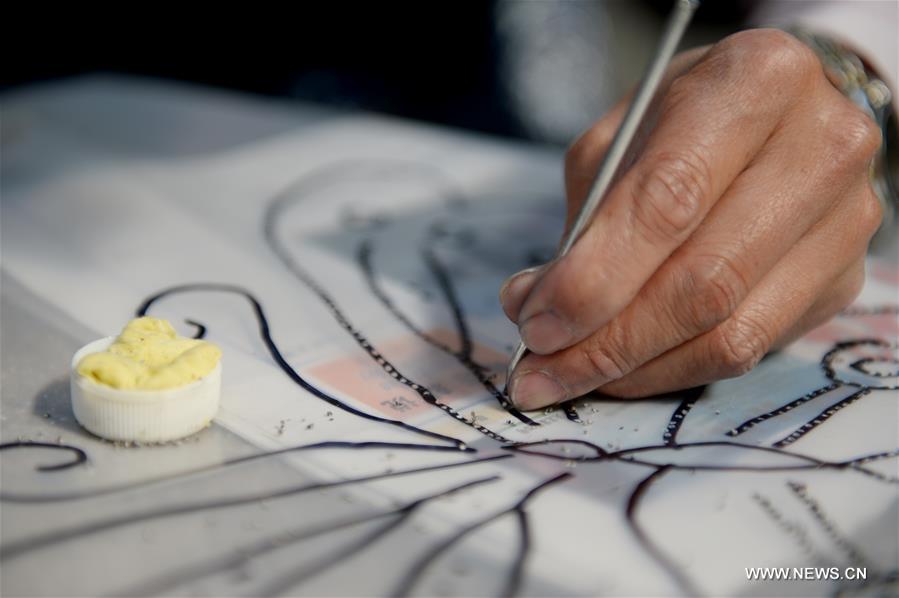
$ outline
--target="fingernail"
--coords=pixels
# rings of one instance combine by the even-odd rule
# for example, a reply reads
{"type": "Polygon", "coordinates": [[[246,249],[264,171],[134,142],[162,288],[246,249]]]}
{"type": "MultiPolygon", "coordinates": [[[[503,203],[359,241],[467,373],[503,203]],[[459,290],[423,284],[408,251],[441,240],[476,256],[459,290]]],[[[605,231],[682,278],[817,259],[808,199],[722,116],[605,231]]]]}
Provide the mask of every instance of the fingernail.
{"type": "Polygon", "coordinates": [[[552,353],[573,343],[574,336],[568,324],[549,310],[538,314],[528,319],[521,324],[519,330],[522,341],[532,351],[539,354],[545,354],[552,353]]]}
{"type": "Polygon", "coordinates": [[[518,310],[529,292],[539,277],[539,273],[543,268],[543,266],[536,266],[521,271],[509,277],[503,284],[500,290],[499,295],[500,302],[504,310],[510,317],[517,316],[518,310]]]}
{"type": "Polygon", "coordinates": [[[558,403],[566,398],[565,390],[555,379],[543,372],[531,370],[513,377],[511,388],[511,398],[517,407],[526,410],[534,409],[558,403]]]}

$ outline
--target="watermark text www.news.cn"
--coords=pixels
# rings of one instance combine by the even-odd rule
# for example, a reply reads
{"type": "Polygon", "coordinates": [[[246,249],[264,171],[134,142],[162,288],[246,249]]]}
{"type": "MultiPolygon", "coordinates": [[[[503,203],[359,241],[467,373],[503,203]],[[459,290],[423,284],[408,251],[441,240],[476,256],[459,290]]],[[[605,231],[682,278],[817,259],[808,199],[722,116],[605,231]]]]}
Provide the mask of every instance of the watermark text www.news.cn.
{"type": "Polygon", "coordinates": [[[751,581],[794,580],[865,580],[867,576],[866,568],[854,567],[754,567],[745,569],[746,578],[751,581]]]}

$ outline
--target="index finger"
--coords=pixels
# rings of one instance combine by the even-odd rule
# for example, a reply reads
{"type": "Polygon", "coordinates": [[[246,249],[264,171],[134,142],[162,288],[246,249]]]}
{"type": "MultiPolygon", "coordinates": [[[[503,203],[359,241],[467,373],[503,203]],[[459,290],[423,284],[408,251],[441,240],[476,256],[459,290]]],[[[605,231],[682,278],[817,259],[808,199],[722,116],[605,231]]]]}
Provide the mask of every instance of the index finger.
{"type": "Polygon", "coordinates": [[[639,158],[610,191],[600,212],[566,257],[555,262],[536,283],[521,308],[518,320],[523,341],[535,354],[551,353],[578,343],[617,315],[633,298],[654,272],[690,235],[735,178],[748,165],[776,127],[792,102],[798,101],[803,79],[810,71],[810,59],[820,69],[816,57],[797,40],[780,31],[754,31],[735,35],[712,49],[695,68],[674,82],[662,102],[660,117],[639,158]],[[743,68],[751,63],[751,72],[743,68]]]}

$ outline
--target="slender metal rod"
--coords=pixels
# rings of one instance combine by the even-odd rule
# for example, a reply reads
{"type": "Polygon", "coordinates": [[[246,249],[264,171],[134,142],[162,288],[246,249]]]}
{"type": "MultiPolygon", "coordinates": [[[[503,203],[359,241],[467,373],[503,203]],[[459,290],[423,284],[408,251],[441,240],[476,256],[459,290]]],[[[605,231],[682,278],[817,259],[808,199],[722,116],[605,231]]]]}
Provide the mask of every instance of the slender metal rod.
{"type": "MultiPolygon", "coordinates": [[[[690,21],[699,4],[698,0],[677,0],[667,23],[653,59],[620,126],[604,158],[596,176],[573,224],[566,234],[555,259],[565,256],[592,221],[597,210],[607,195],[608,190],[636,132],[690,21]]],[[[505,374],[507,387],[515,368],[527,352],[526,346],[520,341],[505,374]]]]}

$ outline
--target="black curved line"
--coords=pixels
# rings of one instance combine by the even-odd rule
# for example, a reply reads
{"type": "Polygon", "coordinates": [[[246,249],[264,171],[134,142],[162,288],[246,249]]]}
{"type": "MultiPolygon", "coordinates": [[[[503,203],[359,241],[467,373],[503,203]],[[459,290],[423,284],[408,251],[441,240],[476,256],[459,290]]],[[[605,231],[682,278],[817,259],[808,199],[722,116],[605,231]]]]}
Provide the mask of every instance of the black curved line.
{"type": "Polygon", "coordinates": [[[422,252],[422,256],[429,271],[436,281],[441,294],[444,298],[453,317],[457,333],[460,339],[460,348],[457,354],[464,359],[471,360],[472,356],[473,345],[467,322],[453,284],[448,273],[432,248],[425,247],[422,252]]]}
{"type": "MultiPolygon", "coordinates": [[[[554,484],[574,476],[567,472],[544,481],[530,489],[516,504],[504,510],[494,513],[463,528],[428,551],[412,565],[393,593],[394,598],[408,596],[414,587],[430,565],[446,551],[470,534],[511,513],[523,513],[526,505],[538,492],[554,484]]],[[[520,586],[524,567],[524,563],[530,543],[529,537],[522,536],[522,541],[525,545],[525,550],[519,550],[504,587],[504,596],[511,596],[520,586]]]]}
{"type": "Polygon", "coordinates": [[[871,388],[863,387],[848,397],[828,407],[813,418],[780,440],[774,443],[772,447],[781,448],[795,442],[824,423],[839,411],[871,392],[871,388]]]}
{"type": "Polygon", "coordinates": [[[504,510],[463,528],[428,552],[411,567],[392,595],[396,598],[408,596],[427,566],[444,552],[471,533],[507,514],[510,510],[504,510]]]}
{"type": "Polygon", "coordinates": [[[461,340],[461,347],[457,357],[478,379],[496,399],[500,407],[522,422],[532,426],[538,426],[539,424],[516,408],[510,401],[507,396],[492,383],[487,376],[485,368],[474,362],[472,355],[473,346],[466,318],[457,295],[451,278],[445,267],[433,250],[425,247],[424,258],[430,272],[438,283],[438,287],[453,316],[457,332],[461,340]]]}
{"type": "Polygon", "coordinates": [[[500,447],[504,449],[557,460],[591,462],[618,460],[656,467],[666,465],[676,469],[739,470],[751,470],[766,471],[779,468],[772,468],[760,466],[715,466],[664,464],[637,461],[626,457],[633,454],[642,452],[672,450],[680,451],[685,449],[699,447],[729,447],[777,454],[807,461],[811,466],[844,468],[847,464],[843,462],[831,463],[812,457],[782,450],[772,447],[747,444],[730,441],[701,441],[679,444],[673,447],[667,444],[649,445],[625,448],[612,452],[607,451],[592,442],[580,439],[550,439],[540,441],[517,443],[500,447]],[[530,447],[558,444],[580,444],[598,452],[596,457],[576,457],[526,450],[530,447]]]}
{"type": "Polygon", "coordinates": [[[674,447],[667,445],[654,445],[633,447],[612,452],[608,452],[591,442],[579,439],[551,439],[526,443],[517,443],[500,447],[507,450],[560,461],[596,462],[615,461],[654,468],[665,466],[675,470],[721,472],[797,471],[823,469],[853,469],[886,483],[899,484],[899,477],[891,477],[866,468],[860,464],[870,460],[899,456],[899,452],[880,453],[851,460],[831,462],[773,447],[747,444],[728,441],[705,441],[679,444],[674,447]],[[628,455],[643,452],[665,450],[678,450],[703,446],[718,446],[772,453],[805,461],[808,465],[774,466],[725,466],[693,464],[683,465],[672,463],[663,464],[637,459],[628,455]],[[557,443],[572,443],[585,445],[599,453],[596,457],[577,457],[542,452],[527,449],[532,446],[551,445],[557,443]]]}
{"type": "Polygon", "coordinates": [[[669,557],[662,552],[651,540],[648,535],[640,526],[637,521],[637,511],[646,493],[655,482],[670,470],[670,466],[666,465],[660,467],[641,481],[637,485],[629,496],[625,512],[627,522],[632,532],[643,547],[682,589],[685,594],[696,596],[701,595],[693,583],[669,557]]]}
{"type": "Polygon", "coordinates": [[[185,319],[184,322],[189,325],[195,327],[195,332],[192,338],[197,339],[203,339],[206,335],[207,331],[207,327],[201,323],[191,319],[185,319]]]}
{"type": "Polygon", "coordinates": [[[296,543],[321,535],[337,531],[393,515],[401,514],[400,510],[384,513],[380,513],[346,521],[311,530],[296,530],[282,534],[286,539],[267,539],[248,547],[243,546],[233,554],[211,562],[203,563],[177,571],[167,571],[160,577],[130,588],[109,594],[113,596],[163,596],[170,589],[223,571],[237,569],[245,565],[252,559],[296,543]]]}
{"type": "Polygon", "coordinates": [[[369,289],[378,301],[402,324],[415,335],[437,349],[454,358],[474,376],[497,401],[503,409],[521,421],[530,425],[540,425],[514,407],[502,391],[493,384],[485,367],[474,361],[471,355],[471,342],[465,317],[447,274],[434,255],[428,265],[434,277],[444,282],[439,285],[442,297],[453,314],[457,333],[461,341],[462,348],[458,351],[439,341],[416,325],[403,311],[399,309],[378,282],[372,259],[373,249],[371,243],[365,239],[360,245],[357,251],[357,262],[363,274],[369,289]]]}
{"type": "Polygon", "coordinates": [[[868,375],[877,378],[892,378],[899,377],[899,369],[887,372],[870,371],[864,368],[873,361],[888,361],[891,363],[899,365],[899,360],[893,359],[875,360],[871,358],[862,358],[850,364],[849,367],[865,375],[868,375]]]}
{"type": "Polygon", "coordinates": [[[699,396],[690,396],[681,402],[672,414],[666,427],[663,433],[663,441],[666,446],[677,446],[677,435],[685,419],[697,400],[699,396]]]}
{"type": "Polygon", "coordinates": [[[385,536],[408,520],[412,513],[407,511],[398,514],[397,518],[379,527],[367,534],[358,542],[353,544],[347,549],[337,551],[333,554],[283,577],[263,587],[256,595],[264,598],[283,595],[288,589],[320,574],[339,564],[342,560],[351,558],[355,554],[360,552],[380,539],[385,536]]]}
{"type": "MultiPolygon", "coordinates": [[[[832,362],[837,353],[845,349],[848,349],[863,345],[872,345],[877,347],[888,348],[894,347],[891,343],[885,340],[877,338],[863,338],[837,342],[822,358],[820,366],[828,378],[834,381],[838,381],[832,362]]],[[[841,381],[841,383],[851,386],[864,388],[864,385],[848,381],[841,381]]],[[[889,386],[877,387],[880,389],[895,390],[897,387],[889,386]]]]}
{"type": "Polygon", "coordinates": [[[515,511],[520,541],[514,562],[508,577],[506,585],[500,595],[506,597],[510,597],[518,595],[524,575],[526,560],[531,548],[530,526],[527,514],[522,508],[515,511]]]}
{"type": "Polygon", "coordinates": [[[578,461],[598,461],[610,454],[601,447],[589,441],[581,439],[566,439],[547,439],[538,441],[526,442],[518,442],[502,446],[501,449],[532,455],[567,461],[573,460],[578,461]],[[554,445],[556,444],[579,444],[587,447],[597,452],[597,457],[572,457],[565,455],[557,455],[527,450],[530,447],[539,446],[554,445]]]}
{"type": "MultiPolygon", "coordinates": [[[[731,441],[698,441],[679,444],[673,449],[679,451],[684,449],[700,447],[728,447],[770,453],[802,460],[815,466],[824,467],[828,466],[843,467],[843,464],[832,464],[826,461],[810,456],[794,453],[763,445],[755,445],[731,441]]],[[[622,449],[608,454],[611,457],[620,458],[621,456],[650,451],[671,448],[667,445],[649,445],[622,449]]],[[[756,470],[763,471],[773,469],[761,466],[748,466],[740,467],[730,466],[735,470],[756,470]]],[[[670,465],[675,468],[694,469],[702,469],[705,467],[696,465],[684,466],[679,466],[675,464],[670,465]]],[[[711,469],[719,469],[715,465],[711,469]]]]}
{"type": "MultiPolygon", "coordinates": [[[[379,449],[416,450],[434,452],[459,452],[455,447],[443,445],[426,445],[373,441],[364,442],[324,441],[318,443],[288,447],[229,459],[218,463],[120,485],[63,494],[20,494],[0,492],[0,501],[17,503],[40,504],[87,499],[122,492],[219,470],[246,462],[293,452],[323,449],[352,449],[356,450],[379,449]]],[[[463,452],[477,452],[473,449],[468,448],[463,452]]]]}
{"type": "Polygon", "coordinates": [[[170,287],[153,295],[141,304],[136,311],[137,316],[144,316],[154,303],[170,295],[200,291],[210,291],[232,293],[243,297],[251,304],[258,323],[259,333],[271,357],[286,375],[303,389],[339,409],[368,420],[391,425],[422,435],[448,442],[460,449],[467,447],[463,441],[452,437],[428,431],[401,421],[381,417],[357,409],[337,399],[311,384],[296,371],[285,359],[272,338],[268,321],[260,302],[247,290],[236,285],[217,283],[193,283],[170,287]]]}
{"type": "MultiPolygon", "coordinates": [[[[269,246],[288,271],[323,303],[341,328],[351,335],[356,342],[379,366],[396,380],[410,388],[415,392],[427,403],[440,409],[457,421],[476,430],[486,436],[499,442],[509,442],[503,436],[477,423],[475,419],[467,419],[450,406],[439,401],[428,388],[406,377],[375,348],[348,319],[335,300],[292,256],[286,247],[278,240],[275,228],[280,213],[297,200],[297,196],[292,196],[302,184],[294,183],[284,190],[271,201],[266,211],[263,227],[263,233],[269,246]]],[[[336,164],[315,174],[328,181],[332,171],[341,172],[336,164]]],[[[315,176],[305,178],[301,183],[309,184],[315,182],[315,176]]],[[[341,176],[338,180],[343,180],[346,176],[341,176]]]]}
{"type": "Polygon", "coordinates": [[[57,444],[33,441],[16,441],[0,444],[0,451],[12,449],[29,448],[44,448],[58,450],[65,450],[74,453],[73,460],[53,465],[41,465],[34,467],[38,471],[48,472],[64,470],[87,462],[87,455],[85,451],[75,446],[66,444],[57,444]]]}
{"type": "Polygon", "coordinates": [[[365,278],[367,285],[377,300],[404,326],[421,339],[444,353],[458,357],[458,352],[446,344],[441,342],[421,329],[417,324],[411,321],[405,313],[401,311],[387,294],[378,281],[375,272],[372,259],[373,250],[370,240],[363,240],[359,245],[356,255],[358,264],[365,278]]]}
{"type": "Polygon", "coordinates": [[[298,573],[293,573],[271,584],[267,593],[278,594],[277,589],[286,589],[341,562],[386,534],[403,522],[420,507],[432,501],[479,485],[493,482],[502,479],[497,474],[463,483],[450,488],[415,500],[397,509],[353,518],[311,529],[299,528],[283,532],[277,536],[264,539],[249,546],[244,546],[228,555],[199,563],[174,571],[168,570],[158,577],[113,594],[117,596],[135,596],[164,595],[173,588],[224,571],[238,568],[263,555],[321,535],[373,521],[394,516],[399,518],[348,549],[302,570],[298,573]]]}
{"type": "Polygon", "coordinates": [[[744,433],[755,426],[769,419],[785,414],[799,406],[831,391],[841,386],[841,383],[834,382],[826,386],[814,390],[769,412],[754,417],[745,421],[735,428],[725,433],[727,436],[734,437],[744,433]]]}
{"type": "Polygon", "coordinates": [[[859,466],[852,466],[849,468],[860,472],[879,481],[886,483],[899,485],[899,476],[892,476],[886,475],[874,470],[859,466]]]}
{"type": "MultiPolygon", "coordinates": [[[[628,511],[636,511],[637,506],[636,505],[642,497],[646,490],[652,482],[649,480],[655,476],[661,476],[668,470],[681,468],[694,470],[703,468],[703,466],[677,466],[673,464],[664,465],[660,466],[652,463],[635,461],[627,458],[627,455],[644,451],[668,448],[684,448],[690,446],[698,446],[707,445],[705,446],[723,445],[744,448],[749,448],[761,450],[770,450],[771,452],[775,452],[806,460],[820,467],[846,467],[859,470],[870,475],[872,472],[861,467],[862,463],[881,458],[886,458],[895,456],[895,453],[878,453],[878,454],[865,457],[860,457],[852,460],[836,463],[830,463],[818,460],[810,457],[806,457],[801,455],[797,455],[769,447],[756,447],[748,445],[743,445],[736,443],[727,443],[723,442],[719,443],[712,442],[704,443],[694,443],[682,445],[678,445],[676,441],[669,444],[667,443],[661,446],[639,447],[631,449],[627,449],[613,453],[606,453],[594,459],[586,459],[589,460],[594,460],[598,461],[603,460],[610,460],[614,459],[643,465],[647,465],[655,468],[655,472],[640,483],[631,496],[631,500],[629,500],[628,511]],[[631,504],[632,500],[635,504],[631,510],[631,504]]],[[[54,466],[40,467],[37,469],[50,470],[61,469],[74,466],[83,461],[86,460],[86,456],[82,450],[76,447],[72,447],[39,443],[34,443],[53,448],[70,448],[77,452],[80,451],[85,458],[79,461],[76,457],[76,461],[70,463],[66,463],[54,466]]],[[[238,288],[230,285],[215,285],[221,288],[215,289],[205,289],[208,290],[229,290],[233,292],[240,292],[243,290],[235,290],[238,288]],[[224,287],[228,287],[228,289],[222,288],[224,287]]],[[[758,468],[732,468],[713,468],[716,470],[731,470],[760,469],[758,468]]],[[[461,444],[461,441],[449,437],[445,437],[438,435],[432,435],[442,439],[449,440],[461,444]]],[[[198,331],[201,336],[205,329],[201,324],[197,324],[189,321],[187,322],[198,326],[198,331]],[[204,328],[202,332],[199,331],[200,327],[204,328]]],[[[433,450],[456,450],[455,448],[447,446],[439,448],[433,446],[433,450]]],[[[150,299],[144,307],[145,310],[152,301],[161,298],[158,296],[150,299]]],[[[858,340],[846,343],[841,343],[841,345],[857,344],[858,340]]],[[[536,454],[547,457],[551,456],[544,454],[531,452],[530,454],[536,454]]],[[[517,509],[516,513],[522,517],[523,511],[517,509]]],[[[254,300],[252,298],[245,294],[244,296],[248,298],[253,304],[254,300]]],[[[431,435],[426,431],[420,430],[416,428],[417,431],[431,435]]],[[[526,529],[527,522],[526,517],[523,521],[526,529]]],[[[184,287],[173,287],[170,291],[174,289],[181,289],[184,287]]],[[[258,458],[258,456],[252,456],[247,459],[258,458]]],[[[381,419],[372,416],[368,419],[381,419]]],[[[498,457],[491,457],[483,460],[489,460],[498,457]]],[[[772,468],[760,468],[767,470],[772,470],[772,468]]],[[[773,469],[782,470],[786,468],[775,468],[773,469]]],[[[261,314],[261,306],[257,314],[261,314]]],[[[519,452],[529,452],[524,449],[519,452]]],[[[800,466],[803,468],[807,468],[811,466],[800,466]]],[[[392,423],[389,419],[386,423],[392,423]]],[[[7,445],[3,445],[3,448],[7,448],[7,445]]],[[[320,288],[316,286],[313,290],[320,288]]],[[[829,355],[834,352],[832,351],[827,354],[829,355]]],[[[576,440],[571,440],[570,442],[576,442],[576,440]]],[[[675,429],[675,436],[678,429],[675,429]]],[[[603,451],[597,447],[596,447],[599,451],[603,451]]],[[[561,456],[557,458],[566,458],[561,456]]],[[[475,463],[482,460],[476,460],[475,463]]],[[[411,470],[406,473],[408,473],[415,470],[411,470]]],[[[192,285],[184,285],[188,287],[192,285]]],[[[18,444],[16,443],[8,443],[11,444],[18,444]]],[[[527,550],[523,552],[526,554],[527,550]]],[[[244,290],[243,293],[247,293],[244,290]]],[[[439,468],[440,466],[435,466],[439,468]]]]}
{"type": "Polygon", "coordinates": [[[16,542],[0,545],[0,561],[15,558],[43,547],[103,531],[137,523],[174,516],[209,510],[228,508],[255,502],[279,499],[310,491],[361,483],[407,475],[441,470],[499,460],[510,455],[495,455],[471,460],[381,473],[331,482],[316,483],[291,487],[271,492],[258,492],[237,497],[203,502],[193,502],[147,510],[142,512],[118,515],[65,530],[50,532],[16,542]]]}
{"type": "Polygon", "coordinates": [[[427,498],[417,500],[398,510],[399,517],[395,520],[367,535],[362,541],[317,565],[286,576],[268,586],[260,592],[262,596],[276,596],[335,565],[344,561],[359,552],[401,525],[421,506],[431,500],[489,481],[496,481],[500,476],[492,476],[479,481],[470,482],[427,498]]]}
{"type": "Polygon", "coordinates": [[[859,465],[870,462],[899,456],[899,449],[895,449],[890,451],[885,451],[859,457],[841,462],[845,465],[859,465]]]}

